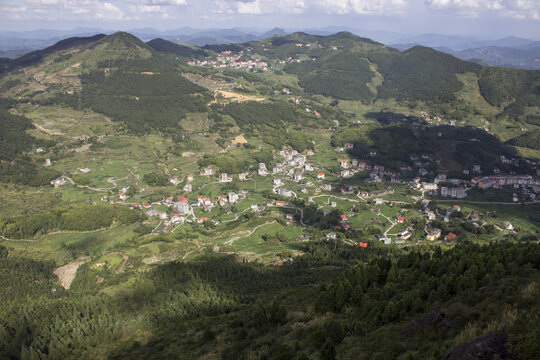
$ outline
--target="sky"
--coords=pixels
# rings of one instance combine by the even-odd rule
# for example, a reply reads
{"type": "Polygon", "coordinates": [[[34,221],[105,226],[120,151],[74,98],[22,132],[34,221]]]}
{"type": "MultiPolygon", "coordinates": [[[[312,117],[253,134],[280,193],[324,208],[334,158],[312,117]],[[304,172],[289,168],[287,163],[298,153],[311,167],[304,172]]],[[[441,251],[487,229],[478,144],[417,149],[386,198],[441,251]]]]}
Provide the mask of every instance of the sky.
{"type": "Polygon", "coordinates": [[[467,35],[485,38],[494,38],[512,35],[540,40],[540,0],[103,0],[0,0],[0,31],[23,31],[39,29],[51,29],[66,30],[78,27],[90,27],[117,30],[125,30],[150,27],[159,30],[169,30],[183,27],[206,28],[230,28],[237,27],[267,29],[278,27],[289,29],[305,29],[343,26],[368,32],[379,31],[398,33],[405,36],[426,33],[467,35]]]}

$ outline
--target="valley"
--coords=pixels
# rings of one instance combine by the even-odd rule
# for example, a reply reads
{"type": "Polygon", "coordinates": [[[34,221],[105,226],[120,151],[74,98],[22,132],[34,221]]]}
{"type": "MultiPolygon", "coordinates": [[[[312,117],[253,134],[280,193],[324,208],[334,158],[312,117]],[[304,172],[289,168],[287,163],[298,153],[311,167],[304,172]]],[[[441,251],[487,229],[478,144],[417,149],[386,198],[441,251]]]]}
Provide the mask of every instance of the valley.
{"type": "Polygon", "coordinates": [[[1,73],[0,202],[0,262],[5,283],[0,286],[0,354],[9,358],[54,358],[70,355],[103,359],[164,357],[187,358],[318,358],[332,349],[344,358],[441,358],[448,349],[493,333],[489,325],[508,335],[508,349],[520,359],[539,350],[533,340],[538,328],[538,237],[540,233],[540,122],[540,72],[483,67],[419,46],[403,52],[345,32],[323,37],[298,33],[238,44],[189,47],[157,39],[146,43],[127,33],[70,40],[8,63],[1,73]],[[391,337],[400,337],[399,345],[377,348],[391,337]],[[432,334],[432,344],[422,344],[423,332],[432,334]],[[502,315],[490,303],[503,304],[502,315]]]}

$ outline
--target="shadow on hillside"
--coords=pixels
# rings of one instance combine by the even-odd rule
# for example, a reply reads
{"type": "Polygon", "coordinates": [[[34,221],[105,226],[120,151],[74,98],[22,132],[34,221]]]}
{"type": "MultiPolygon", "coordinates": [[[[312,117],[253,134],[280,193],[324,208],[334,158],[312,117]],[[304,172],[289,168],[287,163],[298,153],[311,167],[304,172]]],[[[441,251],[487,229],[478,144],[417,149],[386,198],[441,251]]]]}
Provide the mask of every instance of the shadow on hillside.
{"type": "Polygon", "coordinates": [[[392,121],[392,125],[377,128],[369,130],[365,133],[350,131],[339,136],[343,137],[334,142],[353,142],[355,147],[348,152],[359,161],[363,161],[371,165],[383,165],[387,169],[397,172],[402,166],[410,166],[414,168],[424,167],[429,170],[461,173],[464,170],[472,170],[474,165],[480,165],[484,175],[492,174],[496,168],[502,172],[515,171],[519,173],[527,173],[531,171],[530,166],[520,161],[519,165],[506,164],[501,161],[501,157],[510,158],[519,156],[516,149],[502,142],[496,137],[480,129],[472,127],[440,126],[430,127],[418,124],[417,118],[391,113],[374,113],[378,120],[383,122],[392,121]],[[394,123],[395,119],[401,119],[402,123],[394,123]],[[414,121],[415,125],[410,124],[409,120],[414,121]]]}

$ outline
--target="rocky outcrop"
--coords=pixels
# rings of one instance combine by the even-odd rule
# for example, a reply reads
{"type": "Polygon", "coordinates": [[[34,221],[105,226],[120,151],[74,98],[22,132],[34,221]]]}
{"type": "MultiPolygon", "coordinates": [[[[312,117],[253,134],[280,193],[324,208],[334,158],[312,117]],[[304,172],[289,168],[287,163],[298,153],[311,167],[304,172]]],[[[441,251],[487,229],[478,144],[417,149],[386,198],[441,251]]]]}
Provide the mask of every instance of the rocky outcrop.
{"type": "Polygon", "coordinates": [[[441,360],[489,360],[506,359],[506,354],[507,356],[505,345],[507,338],[506,334],[492,334],[469,343],[456,346],[448,350],[441,360]]]}

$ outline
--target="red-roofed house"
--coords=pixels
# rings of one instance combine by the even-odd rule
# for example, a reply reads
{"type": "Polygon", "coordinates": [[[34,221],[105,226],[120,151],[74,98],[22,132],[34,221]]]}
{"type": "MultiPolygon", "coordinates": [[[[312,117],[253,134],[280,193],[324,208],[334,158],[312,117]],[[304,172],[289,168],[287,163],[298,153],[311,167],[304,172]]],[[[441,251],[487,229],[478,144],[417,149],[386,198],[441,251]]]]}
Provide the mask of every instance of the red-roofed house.
{"type": "Polygon", "coordinates": [[[325,178],[325,174],[322,172],[321,172],[317,174],[317,178],[319,179],[323,179],[325,178]]]}
{"type": "Polygon", "coordinates": [[[368,245],[368,243],[364,242],[360,242],[357,244],[361,247],[367,247],[368,245]]]}
{"type": "Polygon", "coordinates": [[[402,217],[398,217],[396,221],[398,223],[403,223],[405,219],[402,217]]]}

